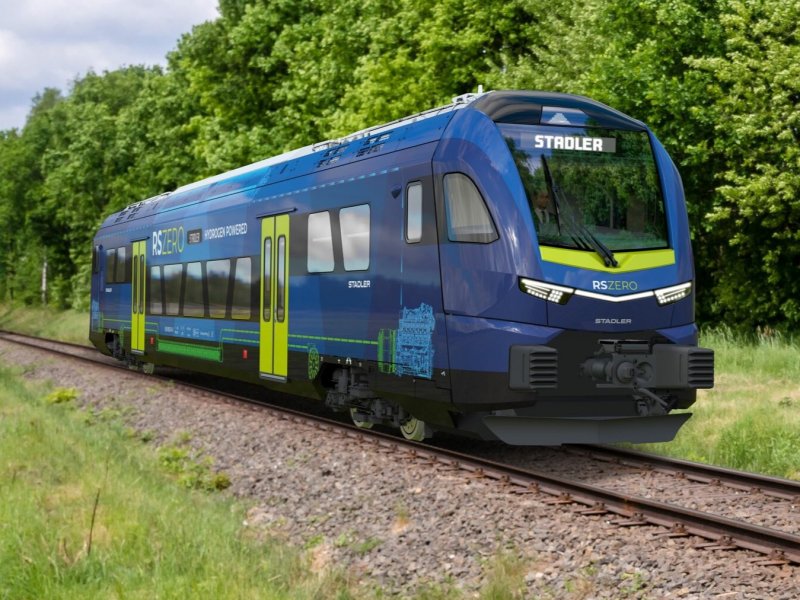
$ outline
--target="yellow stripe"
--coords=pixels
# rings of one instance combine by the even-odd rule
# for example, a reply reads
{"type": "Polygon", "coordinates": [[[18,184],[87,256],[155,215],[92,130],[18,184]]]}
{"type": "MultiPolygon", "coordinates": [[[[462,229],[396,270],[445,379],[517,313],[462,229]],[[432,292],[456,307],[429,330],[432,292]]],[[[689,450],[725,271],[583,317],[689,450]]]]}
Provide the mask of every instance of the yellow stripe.
{"type": "Polygon", "coordinates": [[[648,250],[627,252],[615,252],[614,255],[619,264],[619,267],[607,267],[600,256],[596,252],[580,250],[540,246],[541,260],[584,269],[612,273],[624,273],[671,265],[675,263],[675,252],[671,249],[648,250]]]}

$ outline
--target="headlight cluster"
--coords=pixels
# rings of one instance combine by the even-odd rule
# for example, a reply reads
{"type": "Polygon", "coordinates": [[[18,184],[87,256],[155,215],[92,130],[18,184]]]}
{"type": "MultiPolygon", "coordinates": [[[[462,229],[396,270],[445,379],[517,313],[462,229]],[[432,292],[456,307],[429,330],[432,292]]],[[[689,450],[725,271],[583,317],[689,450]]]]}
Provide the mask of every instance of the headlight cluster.
{"type": "Polygon", "coordinates": [[[525,292],[538,298],[559,304],[566,304],[576,289],[524,278],[520,278],[520,289],[525,292]]]}
{"type": "Polygon", "coordinates": [[[610,302],[622,302],[636,300],[655,296],[659,305],[664,306],[681,300],[689,296],[692,290],[692,283],[688,282],[660,289],[619,296],[615,296],[597,293],[524,278],[519,278],[520,289],[524,292],[535,297],[562,305],[566,304],[573,295],[577,295],[610,302]]]}
{"type": "Polygon", "coordinates": [[[657,300],[660,305],[666,305],[680,300],[686,297],[691,293],[692,284],[690,281],[682,284],[656,290],[655,293],[657,300]]]}

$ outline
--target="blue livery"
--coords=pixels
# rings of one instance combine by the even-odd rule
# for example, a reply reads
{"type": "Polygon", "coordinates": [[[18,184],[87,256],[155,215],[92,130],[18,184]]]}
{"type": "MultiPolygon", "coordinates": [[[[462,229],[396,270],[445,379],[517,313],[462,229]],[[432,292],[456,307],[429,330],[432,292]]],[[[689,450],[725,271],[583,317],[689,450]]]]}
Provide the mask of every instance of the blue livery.
{"type": "Polygon", "coordinates": [[[671,440],[690,414],[672,412],[692,405],[697,389],[713,387],[713,351],[698,347],[694,315],[694,275],[686,209],[679,173],[663,147],[644,124],[587,98],[555,93],[514,91],[464,95],[443,107],[261,161],[131,205],[106,219],[94,239],[90,339],[99,350],[147,372],[162,364],[251,382],[324,401],[334,411],[348,411],[357,426],[394,425],[409,439],[422,440],[441,430],[516,444],[671,440]]]}

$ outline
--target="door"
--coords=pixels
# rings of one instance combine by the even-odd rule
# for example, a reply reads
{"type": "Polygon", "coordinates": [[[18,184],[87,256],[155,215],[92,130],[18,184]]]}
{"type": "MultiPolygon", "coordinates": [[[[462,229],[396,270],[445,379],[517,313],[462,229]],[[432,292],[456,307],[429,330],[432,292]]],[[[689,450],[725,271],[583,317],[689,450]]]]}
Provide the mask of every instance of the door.
{"type": "Polygon", "coordinates": [[[260,318],[260,348],[259,357],[260,374],[262,378],[279,381],[286,381],[288,370],[288,325],[289,321],[288,306],[289,292],[288,288],[289,246],[289,214],[262,218],[261,226],[261,269],[260,318]]]}
{"type": "Polygon", "coordinates": [[[131,351],[135,354],[144,354],[145,346],[145,306],[146,240],[132,242],[133,246],[131,310],[131,351]]]}

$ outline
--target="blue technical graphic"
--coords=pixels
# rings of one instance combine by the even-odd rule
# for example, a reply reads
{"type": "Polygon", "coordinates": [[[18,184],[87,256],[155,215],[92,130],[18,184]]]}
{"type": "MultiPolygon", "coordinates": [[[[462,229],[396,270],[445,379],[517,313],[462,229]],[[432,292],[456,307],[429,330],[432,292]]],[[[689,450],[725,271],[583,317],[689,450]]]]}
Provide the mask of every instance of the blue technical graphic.
{"type": "Polygon", "coordinates": [[[413,309],[403,308],[397,332],[395,350],[396,374],[430,378],[432,374],[434,352],[432,339],[435,326],[435,318],[432,307],[423,302],[418,308],[413,309]]]}

